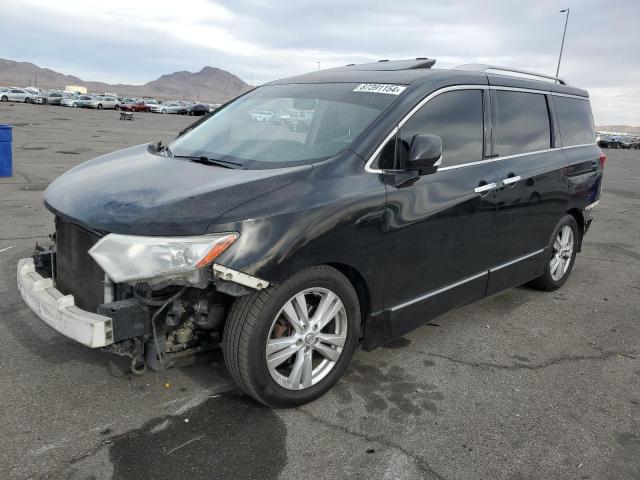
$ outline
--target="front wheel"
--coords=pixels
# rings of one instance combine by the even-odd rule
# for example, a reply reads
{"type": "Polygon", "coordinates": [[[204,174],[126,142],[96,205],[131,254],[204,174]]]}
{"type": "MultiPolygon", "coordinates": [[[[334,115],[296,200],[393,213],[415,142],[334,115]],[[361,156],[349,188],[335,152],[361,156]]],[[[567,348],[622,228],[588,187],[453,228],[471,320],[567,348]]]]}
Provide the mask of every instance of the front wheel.
{"type": "Polygon", "coordinates": [[[98,110],[102,110],[103,109],[103,105],[102,104],[98,104],[97,108],[98,110]]]}
{"type": "Polygon", "coordinates": [[[8,96],[5,95],[1,97],[1,101],[3,102],[7,102],[8,100],[8,96]]]}
{"type": "Polygon", "coordinates": [[[543,274],[539,277],[531,282],[532,286],[538,289],[546,291],[552,291],[561,287],[570,275],[575,259],[577,250],[579,230],[575,218],[567,214],[560,221],[554,230],[549,243],[547,260],[543,274]]]}
{"type": "Polygon", "coordinates": [[[306,268],[281,284],[237,299],[230,310],[223,333],[223,350],[226,366],[235,383],[245,392],[266,405],[279,408],[298,406],[313,400],[327,392],[343,374],[355,349],[360,333],[360,308],[356,292],[347,278],[329,265],[306,268]]]}
{"type": "Polygon", "coordinates": [[[115,109],[116,111],[120,109],[119,105],[116,104],[114,107],[114,111],[115,109]]]}

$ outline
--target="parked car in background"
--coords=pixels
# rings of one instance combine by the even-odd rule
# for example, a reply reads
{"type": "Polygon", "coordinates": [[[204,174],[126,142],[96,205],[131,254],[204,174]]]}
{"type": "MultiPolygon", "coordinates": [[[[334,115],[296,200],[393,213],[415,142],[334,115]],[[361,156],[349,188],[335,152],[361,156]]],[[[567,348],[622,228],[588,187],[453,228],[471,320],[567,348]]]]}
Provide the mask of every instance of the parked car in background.
{"type": "Polygon", "coordinates": [[[120,109],[124,111],[139,112],[147,112],[151,110],[145,101],[141,100],[126,100],[120,104],[120,109]]]}
{"type": "Polygon", "coordinates": [[[211,112],[210,111],[209,106],[205,104],[200,103],[193,105],[188,111],[188,115],[195,116],[199,116],[206,115],[211,112]]]}
{"type": "Polygon", "coordinates": [[[636,149],[640,148],[640,143],[639,143],[637,138],[629,136],[621,136],[620,139],[620,148],[627,149],[636,149]]]}
{"type": "Polygon", "coordinates": [[[72,95],[65,95],[60,102],[61,106],[78,108],[78,96],[72,95]]]}
{"type": "Polygon", "coordinates": [[[313,117],[313,111],[290,111],[288,116],[285,122],[290,130],[296,132],[304,132],[308,131],[310,125],[313,117]]]}
{"type": "Polygon", "coordinates": [[[48,103],[47,100],[46,94],[38,94],[31,98],[31,103],[38,104],[46,105],[48,103]]]}
{"type": "Polygon", "coordinates": [[[177,114],[182,107],[179,103],[175,102],[170,102],[166,103],[159,104],[157,108],[151,110],[157,113],[166,114],[177,114]]]}
{"type": "Polygon", "coordinates": [[[248,118],[255,121],[261,122],[270,121],[274,115],[273,111],[256,109],[251,111],[248,118]]]}
{"type": "Polygon", "coordinates": [[[34,95],[26,90],[15,88],[11,88],[0,94],[0,100],[6,102],[6,101],[21,102],[30,103],[34,95]]]}
{"type": "Polygon", "coordinates": [[[90,104],[93,99],[93,97],[88,95],[80,95],[77,99],[77,105],[74,106],[80,107],[84,107],[89,108],[90,104]]]}
{"type": "Polygon", "coordinates": [[[99,96],[94,98],[89,102],[88,102],[86,106],[92,108],[99,109],[113,109],[118,110],[120,107],[120,102],[115,97],[111,96],[99,96]]]}
{"type": "Polygon", "coordinates": [[[161,113],[161,105],[159,102],[152,100],[146,100],[145,103],[147,106],[150,112],[157,113],[161,113]]]}
{"type": "Polygon", "coordinates": [[[51,105],[60,105],[62,100],[64,98],[62,93],[56,92],[51,92],[47,95],[46,99],[47,103],[51,105]]]}

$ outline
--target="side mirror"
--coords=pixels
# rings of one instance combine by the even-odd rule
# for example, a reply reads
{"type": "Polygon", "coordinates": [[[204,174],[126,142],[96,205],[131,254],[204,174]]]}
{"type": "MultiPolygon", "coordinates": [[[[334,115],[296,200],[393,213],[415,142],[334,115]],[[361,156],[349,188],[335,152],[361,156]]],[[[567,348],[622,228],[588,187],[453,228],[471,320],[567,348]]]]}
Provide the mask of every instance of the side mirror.
{"type": "Polygon", "coordinates": [[[430,174],[436,171],[442,160],[442,141],[439,136],[430,134],[418,134],[413,137],[407,162],[407,170],[418,171],[420,175],[430,174]]]}

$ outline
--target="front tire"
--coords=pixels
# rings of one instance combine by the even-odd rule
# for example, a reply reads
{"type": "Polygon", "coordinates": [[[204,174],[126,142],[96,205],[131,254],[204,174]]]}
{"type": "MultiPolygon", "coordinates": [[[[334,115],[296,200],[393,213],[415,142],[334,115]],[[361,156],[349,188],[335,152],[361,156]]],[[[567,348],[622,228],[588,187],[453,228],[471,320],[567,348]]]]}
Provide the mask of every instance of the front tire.
{"type": "Polygon", "coordinates": [[[579,237],[578,227],[575,218],[567,213],[560,221],[554,230],[549,243],[547,260],[543,274],[529,284],[535,288],[545,291],[553,291],[559,289],[566,281],[572,270],[575,259],[579,237]]]}
{"type": "Polygon", "coordinates": [[[328,391],[343,374],[355,349],[360,333],[360,307],[355,290],[347,278],[330,266],[317,266],[304,269],[283,283],[236,299],[228,315],[223,334],[223,350],[226,366],[235,383],[246,393],[268,406],[282,408],[298,406],[316,399],[328,391]]]}

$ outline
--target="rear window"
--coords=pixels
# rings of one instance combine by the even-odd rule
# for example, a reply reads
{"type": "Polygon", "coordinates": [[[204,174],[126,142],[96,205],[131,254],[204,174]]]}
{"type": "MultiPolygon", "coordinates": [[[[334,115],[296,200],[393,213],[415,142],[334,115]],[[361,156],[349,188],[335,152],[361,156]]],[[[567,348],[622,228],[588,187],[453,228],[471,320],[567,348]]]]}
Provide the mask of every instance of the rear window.
{"type": "Polygon", "coordinates": [[[581,145],[594,143],[595,137],[592,114],[589,101],[575,98],[555,96],[554,100],[558,117],[561,137],[563,146],[581,145]]]}
{"type": "Polygon", "coordinates": [[[521,92],[498,90],[496,94],[497,104],[498,126],[497,146],[499,155],[504,156],[519,154],[548,149],[551,147],[551,132],[548,108],[546,98],[544,94],[527,93],[521,92]]]}

